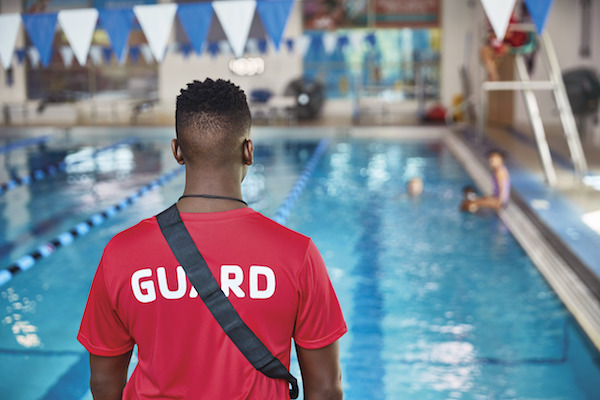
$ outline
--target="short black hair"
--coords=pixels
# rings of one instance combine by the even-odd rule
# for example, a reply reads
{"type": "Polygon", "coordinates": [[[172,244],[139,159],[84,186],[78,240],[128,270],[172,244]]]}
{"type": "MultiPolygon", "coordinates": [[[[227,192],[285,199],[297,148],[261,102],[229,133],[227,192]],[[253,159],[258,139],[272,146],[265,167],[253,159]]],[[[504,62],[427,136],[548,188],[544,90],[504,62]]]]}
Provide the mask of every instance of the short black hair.
{"type": "Polygon", "coordinates": [[[219,163],[229,162],[229,157],[237,154],[238,146],[249,131],[251,124],[251,116],[245,93],[237,86],[231,82],[220,79],[214,81],[208,77],[204,82],[196,81],[188,84],[186,88],[181,90],[176,102],[176,134],[186,162],[194,161],[201,159],[219,163]]]}
{"type": "Polygon", "coordinates": [[[498,155],[503,159],[507,158],[505,156],[504,150],[503,152],[502,150],[495,148],[488,150],[485,154],[486,157],[488,158],[493,155],[498,155]]]}

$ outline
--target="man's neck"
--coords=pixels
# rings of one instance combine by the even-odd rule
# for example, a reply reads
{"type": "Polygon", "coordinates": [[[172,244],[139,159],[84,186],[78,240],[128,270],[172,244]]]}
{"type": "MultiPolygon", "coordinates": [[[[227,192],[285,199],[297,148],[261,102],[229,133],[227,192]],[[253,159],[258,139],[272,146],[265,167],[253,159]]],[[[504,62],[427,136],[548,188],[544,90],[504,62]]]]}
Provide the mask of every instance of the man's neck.
{"type": "Polygon", "coordinates": [[[238,200],[243,200],[242,196],[241,185],[235,178],[223,179],[218,179],[186,175],[186,183],[183,195],[188,197],[181,198],[178,202],[178,209],[182,212],[195,212],[199,213],[216,212],[222,212],[247,207],[244,203],[238,200]],[[193,195],[204,195],[215,196],[218,198],[196,197],[193,195]]]}

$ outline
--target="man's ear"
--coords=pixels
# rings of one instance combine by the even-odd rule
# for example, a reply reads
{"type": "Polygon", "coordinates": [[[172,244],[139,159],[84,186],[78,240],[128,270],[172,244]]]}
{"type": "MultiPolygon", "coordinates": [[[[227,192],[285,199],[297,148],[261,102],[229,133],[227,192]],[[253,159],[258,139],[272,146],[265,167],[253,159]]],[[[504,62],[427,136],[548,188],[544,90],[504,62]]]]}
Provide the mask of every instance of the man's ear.
{"type": "Polygon", "coordinates": [[[254,148],[253,143],[251,139],[247,139],[244,141],[243,148],[243,160],[245,165],[251,165],[253,162],[253,152],[254,148]]]}
{"type": "Polygon", "coordinates": [[[178,139],[172,139],[171,143],[171,147],[173,155],[175,159],[178,163],[182,165],[185,164],[181,148],[178,143],[178,139]]]}

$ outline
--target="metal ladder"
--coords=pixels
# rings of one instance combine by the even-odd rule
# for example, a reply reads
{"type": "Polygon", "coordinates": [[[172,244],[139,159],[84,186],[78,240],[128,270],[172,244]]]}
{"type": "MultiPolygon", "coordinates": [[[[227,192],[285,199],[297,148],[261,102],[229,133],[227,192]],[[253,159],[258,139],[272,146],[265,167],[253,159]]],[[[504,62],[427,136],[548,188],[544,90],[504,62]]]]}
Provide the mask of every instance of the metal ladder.
{"type": "Polygon", "coordinates": [[[577,127],[567,95],[565,86],[562,77],[558,60],[548,33],[545,31],[541,36],[540,45],[542,49],[544,63],[549,74],[549,81],[531,81],[522,54],[515,54],[515,65],[520,81],[508,81],[484,82],[481,87],[480,100],[479,104],[480,108],[478,127],[479,136],[483,137],[487,115],[487,92],[501,90],[517,90],[523,92],[525,103],[536,141],[538,153],[541,161],[546,181],[550,186],[555,186],[557,182],[556,172],[552,162],[552,158],[539,110],[538,104],[533,90],[552,90],[558,109],[561,121],[577,177],[581,180],[588,172],[588,168],[577,127]]]}

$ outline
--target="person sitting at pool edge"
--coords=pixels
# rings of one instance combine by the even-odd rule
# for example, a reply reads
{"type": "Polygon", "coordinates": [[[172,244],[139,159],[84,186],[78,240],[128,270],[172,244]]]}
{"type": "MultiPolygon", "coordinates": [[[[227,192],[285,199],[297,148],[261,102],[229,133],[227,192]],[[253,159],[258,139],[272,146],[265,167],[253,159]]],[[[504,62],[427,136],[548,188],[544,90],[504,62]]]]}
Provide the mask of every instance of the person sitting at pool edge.
{"type": "Polygon", "coordinates": [[[471,198],[466,197],[460,206],[461,210],[473,213],[483,208],[491,209],[497,211],[506,206],[510,197],[510,175],[504,163],[504,157],[499,150],[490,150],[487,154],[489,164],[492,170],[492,174],[493,192],[491,196],[479,197],[472,198],[472,193],[465,192],[465,196],[470,193],[471,198]]]}
{"type": "MultiPolygon", "coordinates": [[[[184,194],[176,204],[185,225],[216,280],[244,322],[279,360],[289,369],[292,337],[295,343],[302,376],[305,400],[342,399],[341,374],[338,339],[348,330],[321,255],[310,238],[281,226],[248,207],[242,199],[241,183],[253,161],[253,144],[250,134],[251,118],[245,94],[239,87],[228,81],[207,79],[189,84],[176,99],[176,137],[170,145],[176,162],[186,166],[184,194]]],[[[106,246],[92,284],[77,338],[90,353],[91,389],[94,399],[290,399],[288,381],[268,377],[255,369],[222,329],[188,280],[162,234],[156,218],[152,217],[116,235],[106,246]],[[134,344],[138,349],[138,363],[128,382],[127,373],[134,344]]]]}

